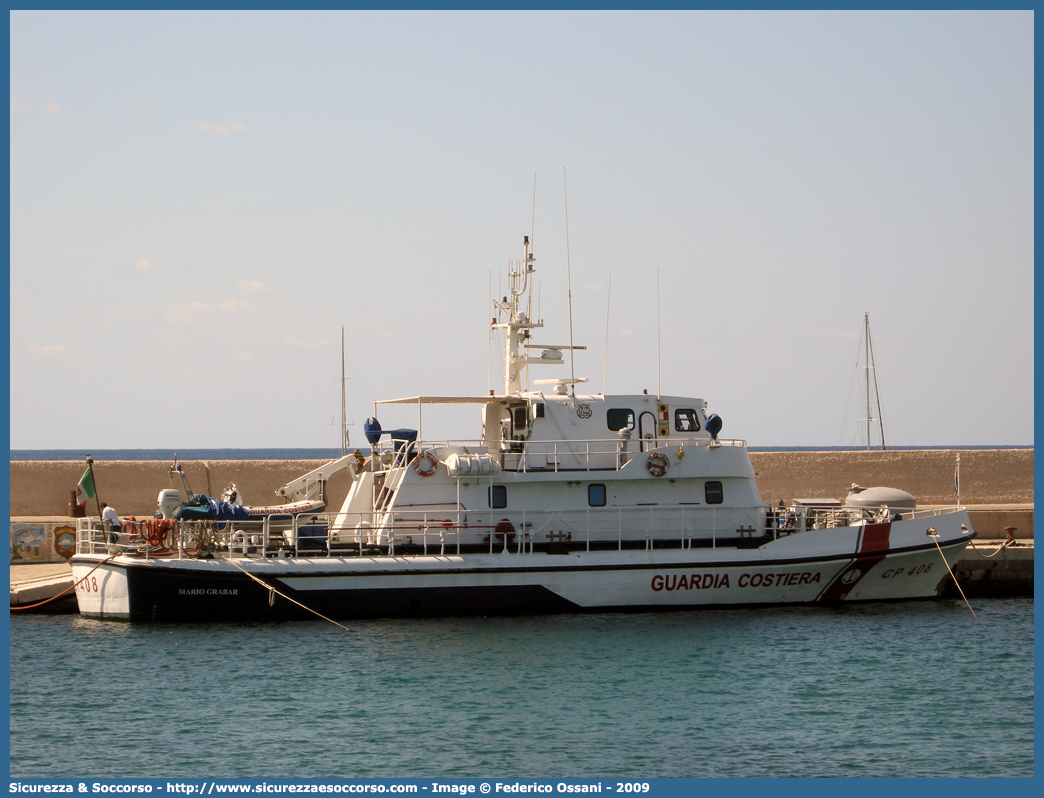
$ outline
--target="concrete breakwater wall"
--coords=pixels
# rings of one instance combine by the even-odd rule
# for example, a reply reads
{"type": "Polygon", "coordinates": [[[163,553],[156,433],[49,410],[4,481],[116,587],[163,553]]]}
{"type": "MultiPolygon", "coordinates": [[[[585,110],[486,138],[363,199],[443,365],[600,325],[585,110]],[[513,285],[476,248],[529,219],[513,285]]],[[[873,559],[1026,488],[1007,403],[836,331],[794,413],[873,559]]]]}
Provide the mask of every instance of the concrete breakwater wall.
{"type": "MultiPolygon", "coordinates": [[[[219,498],[228,484],[234,482],[247,505],[276,505],[284,502],[273,491],[324,463],[316,460],[238,460],[204,461],[197,460],[180,462],[193,492],[219,498]]],[[[116,508],[121,516],[151,517],[156,508],[160,490],[181,487],[180,479],[170,480],[170,463],[161,461],[95,461],[94,473],[98,499],[116,508]]],[[[69,492],[75,488],[86,466],[81,462],[56,461],[12,461],[10,483],[10,516],[69,516],[69,492]]],[[[337,508],[348,493],[350,478],[345,470],[331,478],[328,485],[330,507],[337,508]]],[[[90,515],[98,515],[94,500],[89,500],[85,511],[90,515]]]]}
{"type": "MultiPolygon", "coordinates": [[[[866,487],[889,486],[910,492],[922,506],[954,504],[953,479],[958,450],[906,450],[902,451],[818,452],[752,452],[751,457],[764,502],[777,494],[787,502],[797,498],[844,498],[853,482],[866,487]]],[[[996,449],[992,450],[961,450],[961,501],[967,505],[1033,505],[1033,449],[996,449]]],[[[234,481],[247,505],[282,504],[274,490],[323,463],[311,460],[224,461],[187,461],[181,464],[193,491],[218,497],[229,483],[234,481]]],[[[11,461],[10,516],[68,516],[69,491],[74,490],[86,465],[73,461],[11,461]]],[[[158,461],[112,461],[95,463],[95,479],[100,499],[115,507],[122,516],[152,517],[159,491],[169,487],[169,463],[158,461]]],[[[346,471],[333,476],[327,487],[330,508],[339,508],[351,483],[346,471]]],[[[89,515],[97,513],[92,501],[87,508],[89,515]]]]}
{"type": "Polygon", "coordinates": [[[865,487],[884,486],[901,489],[913,495],[920,506],[953,505],[955,501],[953,482],[958,453],[961,459],[960,470],[961,503],[965,505],[1032,505],[1034,495],[1034,449],[991,449],[987,450],[922,450],[835,452],[755,452],[751,454],[763,500],[768,500],[772,494],[778,494],[786,501],[796,498],[818,497],[844,499],[853,482],[865,487]]]}

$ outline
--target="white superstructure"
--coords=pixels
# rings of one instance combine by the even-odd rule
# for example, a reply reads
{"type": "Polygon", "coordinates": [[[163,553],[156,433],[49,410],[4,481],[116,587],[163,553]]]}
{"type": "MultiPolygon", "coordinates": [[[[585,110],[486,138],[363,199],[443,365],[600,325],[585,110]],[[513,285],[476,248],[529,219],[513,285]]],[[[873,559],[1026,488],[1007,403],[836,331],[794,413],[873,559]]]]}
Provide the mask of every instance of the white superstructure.
{"type": "Polygon", "coordinates": [[[585,395],[575,391],[582,377],[528,379],[531,366],[563,366],[571,345],[538,346],[531,336],[544,325],[530,314],[534,257],[527,237],[522,259],[510,267],[507,295],[497,303],[492,326],[505,336],[503,392],[486,396],[417,396],[380,402],[365,427],[371,450],[369,458],[349,455],[336,463],[349,466],[354,480],[340,511],[327,515],[288,512],[254,521],[179,524],[160,540],[152,529],[145,540],[115,547],[89,522],[83,522],[75,568],[81,612],[95,616],[139,619],[296,616],[311,611],[337,617],[640,609],[925,597],[934,595],[973,533],[965,510],[924,511],[908,506],[843,506],[838,502],[764,505],[744,441],[719,439],[721,421],[700,398],[641,394],[585,395]],[[478,412],[477,435],[458,440],[418,440],[415,429],[382,430],[376,417],[386,405],[472,404],[478,412]]]}

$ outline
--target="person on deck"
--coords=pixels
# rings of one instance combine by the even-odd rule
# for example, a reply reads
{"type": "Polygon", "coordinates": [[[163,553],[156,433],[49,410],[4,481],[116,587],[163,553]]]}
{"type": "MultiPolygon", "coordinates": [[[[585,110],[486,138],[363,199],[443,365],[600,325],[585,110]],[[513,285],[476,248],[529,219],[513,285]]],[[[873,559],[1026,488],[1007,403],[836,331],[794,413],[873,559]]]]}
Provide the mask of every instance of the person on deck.
{"type": "Polygon", "coordinates": [[[102,513],[101,518],[103,524],[108,524],[113,531],[119,531],[121,527],[121,523],[119,519],[117,511],[112,507],[103,502],[100,505],[102,513]]]}

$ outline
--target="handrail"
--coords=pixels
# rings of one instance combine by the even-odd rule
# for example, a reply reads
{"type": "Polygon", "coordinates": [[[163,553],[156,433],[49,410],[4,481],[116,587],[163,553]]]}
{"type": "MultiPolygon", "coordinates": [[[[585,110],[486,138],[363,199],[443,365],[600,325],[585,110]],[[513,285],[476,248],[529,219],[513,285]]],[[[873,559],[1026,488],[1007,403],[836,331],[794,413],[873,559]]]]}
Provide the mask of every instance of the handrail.
{"type": "MultiPolygon", "coordinates": [[[[635,457],[652,450],[643,450],[638,439],[611,438],[596,439],[528,440],[522,441],[493,439],[417,441],[404,445],[401,440],[382,440],[370,447],[375,470],[383,471],[402,466],[415,454],[426,449],[447,449],[459,454],[499,454],[503,470],[523,472],[619,470],[635,457]],[[574,457],[578,467],[561,467],[560,462],[574,457]]],[[[704,438],[668,437],[654,440],[653,449],[701,447],[708,448],[747,448],[747,440],[739,439],[712,440],[704,438]]]]}
{"type": "Polygon", "coordinates": [[[226,557],[274,558],[320,556],[392,556],[402,547],[440,556],[479,543],[491,554],[532,553],[537,542],[561,542],[591,550],[592,543],[615,543],[617,550],[644,539],[648,548],[667,543],[689,550],[697,540],[716,548],[726,539],[736,540],[737,534],[761,538],[795,534],[814,529],[841,528],[888,521],[897,515],[903,520],[932,518],[955,512],[953,508],[876,510],[864,508],[788,508],[765,513],[762,506],[739,508],[715,506],[645,505],[640,506],[508,511],[449,509],[442,510],[394,508],[390,511],[280,515],[241,521],[181,521],[167,547],[158,550],[139,537],[120,532],[114,541],[97,516],[77,519],[76,550],[79,554],[111,554],[115,552],[146,558],[194,559],[203,549],[226,557]],[[502,519],[511,523],[511,531],[497,531],[502,519]]]}
{"type": "MultiPolygon", "coordinates": [[[[419,440],[406,444],[402,439],[382,439],[370,447],[371,454],[389,451],[401,451],[408,448],[411,454],[425,449],[447,447],[453,448],[462,447],[474,450],[491,451],[500,451],[501,447],[520,444],[526,446],[551,444],[605,443],[615,445],[622,443],[639,442],[637,438],[626,440],[615,436],[603,438],[551,439],[545,440],[533,439],[521,440],[481,439],[443,439],[419,440]]],[[[744,439],[720,439],[716,440],[678,436],[655,439],[657,446],[672,446],[735,447],[746,448],[748,442],[744,439]]]]}
{"type": "MultiPolygon", "coordinates": [[[[229,557],[255,557],[306,556],[312,552],[330,556],[347,547],[393,553],[396,546],[418,544],[426,555],[435,546],[444,555],[448,546],[472,545],[479,535],[492,554],[499,548],[509,553],[512,534],[518,551],[531,550],[543,535],[557,534],[559,539],[585,543],[589,550],[591,542],[615,539],[618,548],[632,538],[624,537],[623,528],[635,526],[634,518],[646,518],[645,527],[653,541],[683,539],[687,548],[702,532],[714,536],[742,522],[757,523],[757,508],[737,510],[725,518],[713,507],[710,520],[694,518],[693,508],[684,506],[639,506],[545,510],[522,510],[521,514],[495,511],[438,510],[411,511],[400,508],[390,511],[280,515],[240,521],[179,521],[177,533],[163,555],[180,559],[196,557],[205,533],[214,537],[206,550],[229,557]],[[497,532],[501,517],[511,521],[513,533],[497,532]]],[[[77,553],[109,553],[111,543],[98,518],[84,518],[77,521],[77,553]]],[[[118,547],[123,553],[148,558],[160,555],[142,539],[120,534],[118,547]]]]}

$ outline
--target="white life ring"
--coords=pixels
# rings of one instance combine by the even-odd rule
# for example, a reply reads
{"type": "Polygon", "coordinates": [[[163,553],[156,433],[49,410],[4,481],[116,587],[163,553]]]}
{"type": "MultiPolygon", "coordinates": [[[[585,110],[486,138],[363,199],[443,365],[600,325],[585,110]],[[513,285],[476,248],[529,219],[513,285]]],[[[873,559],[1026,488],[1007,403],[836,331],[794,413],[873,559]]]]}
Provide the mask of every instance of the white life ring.
{"type": "Polygon", "coordinates": [[[645,466],[652,476],[657,477],[661,477],[666,474],[670,466],[669,458],[663,452],[655,451],[649,455],[645,466]]]}
{"type": "Polygon", "coordinates": [[[427,477],[432,475],[436,472],[438,465],[438,458],[430,451],[422,451],[415,459],[413,463],[414,469],[423,477],[427,477]]]}

